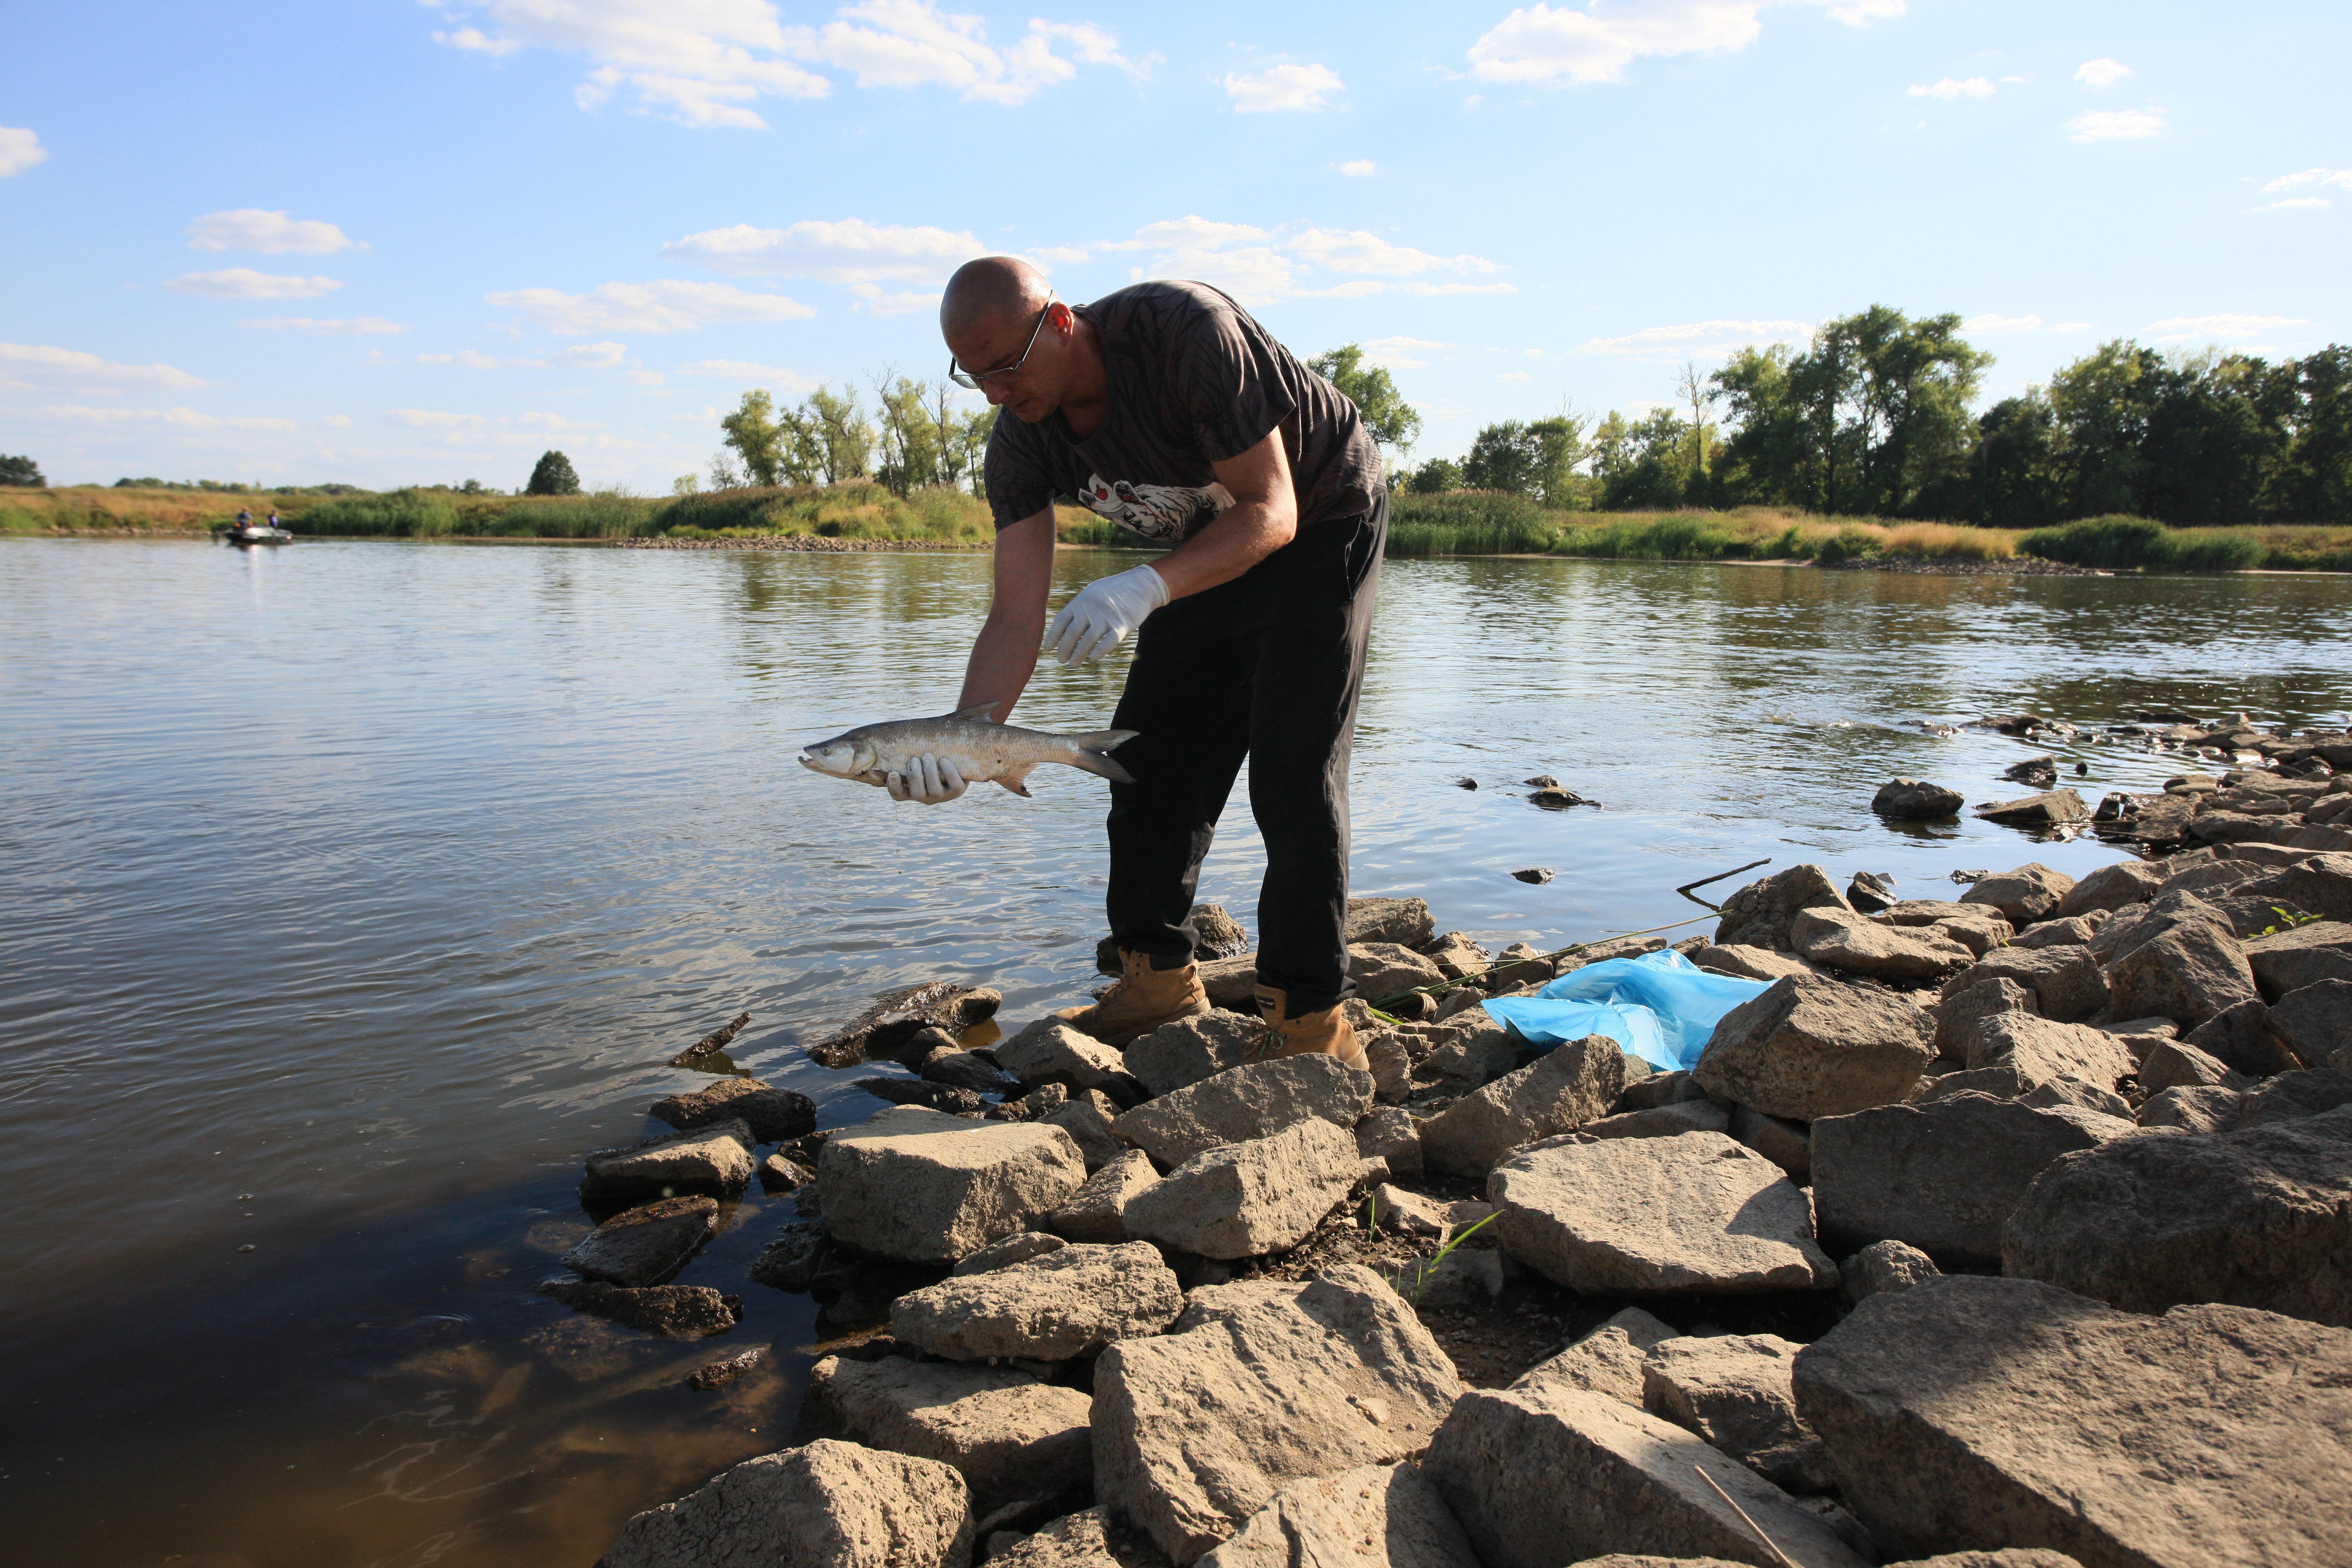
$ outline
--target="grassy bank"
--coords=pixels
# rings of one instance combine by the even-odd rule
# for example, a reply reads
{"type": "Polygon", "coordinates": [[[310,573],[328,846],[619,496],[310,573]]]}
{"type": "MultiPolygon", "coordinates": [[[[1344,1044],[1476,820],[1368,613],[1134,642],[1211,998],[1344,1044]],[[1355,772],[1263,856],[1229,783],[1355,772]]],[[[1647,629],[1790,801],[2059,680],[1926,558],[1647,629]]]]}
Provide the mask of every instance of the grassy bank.
{"type": "MultiPolygon", "coordinates": [[[[1595,512],[1549,510],[1527,498],[1495,491],[1396,495],[1391,504],[1390,553],[1395,556],[1547,554],[1629,560],[1842,562],[1884,555],[1933,561],[1999,561],[2021,554],[2098,569],[2196,573],[2252,569],[2352,571],[2352,528],[2284,525],[2178,529],[2143,519],[2105,516],[2025,533],[1944,523],[1817,517],[1758,507],[1723,512],[1595,512]]],[[[961,490],[921,489],[904,499],[868,480],[830,486],[747,488],[681,497],[641,497],[616,490],[566,497],[479,495],[421,489],[339,496],[88,487],[0,490],[0,533],[221,530],[243,509],[261,517],[273,510],[302,533],[334,537],[604,539],[665,536],[706,540],[782,534],[981,544],[993,535],[987,503],[961,490]]],[[[1083,508],[1057,507],[1057,536],[1064,543],[1137,547],[1140,542],[1083,508]]]]}
{"type": "Polygon", "coordinates": [[[1722,561],[1802,560],[1829,564],[1879,555],[1931,561],[1997,561],[2024,555],[2099,569],[2206,572],[2244,569],[2352,571],[2352,529],[2313,525],[2176,529],[2140,518],[2099,518],[2026,533],[1953,524],[1894,520],[1823,518],[1756,507],[1726,512],[1577,512],[1545,509],[1527,498],[1491,492],[1399,495],[1392,500],[1390,554],[1406,556],[1538,553],[1613,559],[1722,561]]]}

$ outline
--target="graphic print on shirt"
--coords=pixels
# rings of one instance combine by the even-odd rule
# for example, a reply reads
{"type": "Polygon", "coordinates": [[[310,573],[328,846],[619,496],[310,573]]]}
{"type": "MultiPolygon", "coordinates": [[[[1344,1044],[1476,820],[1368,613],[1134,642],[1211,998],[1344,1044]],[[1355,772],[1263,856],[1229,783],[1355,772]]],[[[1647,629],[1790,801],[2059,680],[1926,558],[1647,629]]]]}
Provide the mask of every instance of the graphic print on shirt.
{"type": "Polygon", "coordinates": [[[1079,499],[1090,509],[1144,538],[1172,542],[1183,540],[1195,521],[1212,521],[1234,504],[1234,497],[1219,482],[1198,488],[1107,480],[1092,472],[1079,499]]]}

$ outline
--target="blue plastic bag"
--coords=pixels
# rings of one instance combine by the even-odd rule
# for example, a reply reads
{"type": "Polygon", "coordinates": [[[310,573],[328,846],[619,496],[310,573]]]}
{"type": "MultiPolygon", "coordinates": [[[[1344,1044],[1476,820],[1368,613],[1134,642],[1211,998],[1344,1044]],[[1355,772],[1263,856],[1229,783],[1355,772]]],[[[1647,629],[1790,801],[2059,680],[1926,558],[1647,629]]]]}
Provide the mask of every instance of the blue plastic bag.
{"type": "Polygon", "coordinates": [[[1705,973],[1670,948],[1638,958],[1611,960],[1591,964],[1553,980],[1532,997],[1495,999],[1484,1005],[1486,1012],[1534,1044],[1549,1047],[1593,1034],[1604,1035],[1661,1070],[1678,1070],[1694,1066],[1723,1015],[1768,989],[1768,983],[1705,973]]]}

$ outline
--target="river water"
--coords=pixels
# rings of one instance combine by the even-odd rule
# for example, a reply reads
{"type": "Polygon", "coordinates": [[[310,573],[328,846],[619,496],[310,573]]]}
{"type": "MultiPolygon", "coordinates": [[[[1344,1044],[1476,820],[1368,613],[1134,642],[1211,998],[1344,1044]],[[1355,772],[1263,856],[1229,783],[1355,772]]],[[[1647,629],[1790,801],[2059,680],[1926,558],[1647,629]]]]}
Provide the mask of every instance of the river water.
{"type": "MultiPolygon", "coordinates": [[[[0,1214],[0,1495],[21,1562],[194,1568],[585,1568],[625,1518],[785,1438],[814,1334],[810,1303],[742,1280],[789,1205],[751,1196],[683,1280],[745,1292],[743,1326],[701,1346],[643,1341],[559,1310],[529,1289],[588,1226],[572,1196],[581,1152],[640,1136],[655,1097],[702,1080],[666,1058],[742,1009],[756,1019],[730,1053],[738,1066],[815,1096],[824,1126],[859,1121],[877,1104],[802,1051],[881,988],[940,976],[1001,986],[1008,1025],[1084,997],[1100,921],[1102,786],[1066,769],[929,810],[800,770],[796,747],[852,723],[948,709],[988,591],[984,556],[819,555],[309,542],[269,554],[181,542],[9,541],[0,546],[0,1172],[13,1200],[0,1214]],[[776,1347],[766,1370],[715,1395],[678,1385],[694,1365],[754,1343],[776,1347]]],[[[1948,577],[1695,565],[1482,559],[1387,565],[1356,760],[1356,890],[1426,897],[1444,927],[1549,946],[1703,913],[1675,887],[1755,858],[1894,874],[1911,897],[1953,896],[1948,872],[2041,860],[2078,874],[2119,854],[2091,840],[2046,844],[1979,823],[1893,828],[1866,810],[1874,785],[1899,773],[1998,799],[2024,744],[1978,730],[1942,739],[1911,726],[2017,710],[2104,723],[2145,707],[2340,726],[2352,704],[2352,579],[1948,577]],[[1547,813],[1520,798],[1541,773],[1603,805],[1547,813]]],[[[1018,718],[1050,730],[1100,727],[1122,677],[1120,658],[1072,673],[1045,665],[1018,718]]],[[[1261,858],[1239,795],[1202,889],[1250,922],[1261,858]]],[[[2094,744],[2084,792],[2160,782],[2180,760],[2094,744]]],[[[1071,551],[1059,559],[1063,591],[1135,558],[1071,551]]]]}

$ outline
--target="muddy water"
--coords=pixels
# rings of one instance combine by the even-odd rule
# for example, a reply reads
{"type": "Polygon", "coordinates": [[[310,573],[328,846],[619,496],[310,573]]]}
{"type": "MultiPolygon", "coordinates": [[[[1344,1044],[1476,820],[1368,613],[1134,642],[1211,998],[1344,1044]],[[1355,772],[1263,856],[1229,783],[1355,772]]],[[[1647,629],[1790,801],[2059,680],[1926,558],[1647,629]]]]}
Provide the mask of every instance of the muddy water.
{"type": "MultiPolygon", "coordinates": [[[[801,1047],[881,987],[940,975],[1001,985],[1013,1022],[1081,995],[1100,918],[1099,784],[1062,769],[933,812],[803,773],[791,759],[813,732],[947,708],[986,593],[984,559],[304,543],[268,556],[181,543],[9,542],[0,545],[0,1500],[24,1562],[254,1568],[589,1563],[625,1516],[782,1440],[816,1332],[808,1301],[746,1285],[741,1269],[786,1213],[754,1196],[683,1280],[745,1291],[743,1327],[702,1347],[643,1341],[557,1310],[528,1289],[587,1226],[572,1195],[581,1152],[637,1136],[651,1098],[698,1079],[661,1062],[740,1008],[755,1014],[734,1061],[815,1095],[827,1126],[862,1119],[877,1103],[804,1059],[801,1047]],[[768,1368],[715,1395],[679,1385],[695,1365],[754,1343],[776,1347],[768,1368]]],[[[1390,563],[1357,758],[1358,889],[1425,896],[1445,922],[1489,940],[1563,942],[1699,914],[1673,887],[1760,857],[1891,873],[1916,897],[1949,891],[1948,871],[2040,859],[2077,872],[2116,857],[2094,842],[2040,845],[1982,825],[1891,829],[1864,809],[1876,782],[1908,773],[1994,799],[2021,744],[1976,731],[1939,740],[1908,725],[2017,710],[2101,721],[2144,705],[2340,724],[2352,702],[2352,578],[1979,579],[1693,566],[1493,561],[1390,563]],[[1529,807],[1518,781],[1542,772],[1603,805],[1558,814],[1529,807]]],[[[1021,718],[1044,728],[1098,727],[1118,689],[1111,668],[1042,673],[1021,718]]],[[[1261,858],[1238,805],[1202,887],[1248,921],[1261,858]]],[[[2079,747],[2084,793],[2168,777],[2179,762],[2108,745],[2079,747]]],[[[1133,559],[1068,553],[1064,586],[1133,559]]]]}

